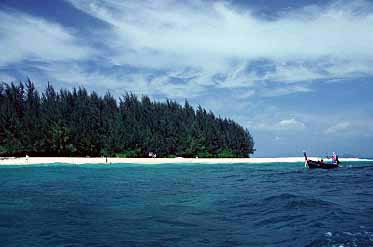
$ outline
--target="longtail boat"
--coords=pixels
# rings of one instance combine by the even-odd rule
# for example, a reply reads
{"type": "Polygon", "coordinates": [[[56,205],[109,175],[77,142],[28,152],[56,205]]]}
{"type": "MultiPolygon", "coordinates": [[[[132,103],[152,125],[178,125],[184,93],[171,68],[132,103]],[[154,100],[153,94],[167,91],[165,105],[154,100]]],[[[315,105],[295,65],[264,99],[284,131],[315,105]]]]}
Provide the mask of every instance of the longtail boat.
{"type": "Polygon", "coordinates": [[[312,169],[318,168],[323,169],[332,169],[340,167],[340,165],[339,167],[340,161],[338,160],[338,156],[335,156],[335,158],[331,163],[329,162],[325,162],[321,159],[320,161],[316,161],[308,159],[306,152],[304,152],[305,162],[305,167],[312,169]]]}

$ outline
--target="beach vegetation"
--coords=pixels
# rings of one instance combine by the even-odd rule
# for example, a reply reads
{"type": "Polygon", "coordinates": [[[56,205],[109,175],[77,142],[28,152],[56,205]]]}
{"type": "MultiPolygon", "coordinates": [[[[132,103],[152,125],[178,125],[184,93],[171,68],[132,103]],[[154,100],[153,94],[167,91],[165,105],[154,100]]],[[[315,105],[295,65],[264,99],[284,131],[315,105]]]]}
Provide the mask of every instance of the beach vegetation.
{"type": "Polygon", "coordinates": [[[236,157],[236,156],[233,152],[232,150],[228,149],[224,149],[220,151],[217,155],[218,158],[229,158],[236,157]]]}
{"type": "Polygon", "coordinates": [[[142,157],[141,152],[141,150],[140,149],[134,150],[136,149],[128,149],[130,150],[126,150],[116,153],[113,154],[115,155],[110,154],[109,156],[111,156],[119,158],[133,158],[142,157]]]}
{"type": "Polygon", "coordinates": [[[161,102],[153,101],[147,96],[139,97],[129,92],[118,99],[108,93],[101,96],[94,92],[89,92],[83,87],[68,90],[64,89],[56,90],[49,83],[44,91],[39,93],[33,82],[29,80],[25,83],[0,83],[0,156],[51,156],[96,157],[100,156],[117,157],[149,157],[149,153],[156,154],[156,157],[202,157],[206,158],[219,157],[247,157],[254,152],[254,141],[249,131],[230,119],[215,116],[213,112],[205,110],[201,105],[194,108],[186,100],[183,105],[171,100],[161,102]]]}

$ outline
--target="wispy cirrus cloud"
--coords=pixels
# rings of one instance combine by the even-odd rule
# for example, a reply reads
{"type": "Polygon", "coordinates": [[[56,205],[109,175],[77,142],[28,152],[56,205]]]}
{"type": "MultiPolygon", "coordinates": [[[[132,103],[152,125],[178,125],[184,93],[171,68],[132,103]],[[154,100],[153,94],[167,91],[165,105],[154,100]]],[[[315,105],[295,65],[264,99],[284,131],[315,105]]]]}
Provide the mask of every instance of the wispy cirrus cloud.
{"type": "Polygon", "coordinates": [[[252,14],[250,9],[239,11],[229,4],[224,2],[187,1],[182,3],[177,1],[160,1],[154,2],[144,1],[119,3],[115,1],[82,1],[70,0],[76,7],[83,11],[111,24],[113,33],[118,39],[109,42],[123,48],[131,48],[138,52],[145,48],[149,50],[143,52],[161,52],[189,57],[199,51],[201,54],[225,58],[242,58],[247,59],[268,58],[290,60],[297,58],[319,58],[324,56],[345,57],[365,57],[373,54],[366,48],[372,48],[369,41],[373,41],[372,26],[373,18],[371,4],[365,1],[357,1],[352,3],[341,1],[323,8],[311,6],[285,13],[273,22],[260,19],[252,14]]]}
{"type": "Polygon", "coordinates": [[[186,92],[190,97],[196,96],[204,91],[204,87],[197,87],[189,84],[191,77],[195,77],[194,72],[189,72],[185,71],[181,73],[172,71],[141,70],[141,74],[138,70],[131,68],[124,68],[121,66],[104,65],[99,69],[93,69],[83,63],[69,62],[55,62],[53,63],[41,63],[33,65],[31,70],[27,70],[24,74],[25,77],[29,76],[34,79],[37,78],[38,81],[47,81],[63,83],[65,87],[72,87],[83,86],[101,92],[109,91],[116,96],[121,96],[126,92],[131,92],[140,95],[147,95],[161,99],[168,98],[178,99],[177,98],[185,99],[186,92]]]}
{"type": "Polygon", "coordinates": [[[0,50],[6,51],[0,59],[1,66],[27,60],[47,62],[44,72],[52,78],[63,82],[79,80],[82,84],[92,81],[92,77],[110,79],[111,83],[101,83],[112,88],[123,88],[137,92],[160,94],[169,97],[188,97],[202,94],[212,88],[232,90],[246,88],[236,97],[260,96],[271,97],[297,93],[306,93],[312,91],[311,81],[333,81],[364,76],[373,75],[373,5],[366,1],[357,1],[353,2],[341,1],[322,7],[312,5],[282,13],[275,18],[270,20],[259,18],[250,8],[240,9],[232,3],[220,1],[215,2],[196,0],[183,2],[167,0],[163,1],[137,1],[121,2],[109,0],[66,0],[76,8],[108,24],[108,26],[92,27],[91,31],[101,43],[100,48],[91,46],[89,41],[75,30],[66,28],[61,25],[15,11],[0,11],[0,29],[1,39],[0,50]],[[128,74],[116,68],[129,66],[135,69],[128,74]],[[102,64],[112,68],[110,73],[100,70],[102,64]],[[95,64],[90,69],[81,61],[95,64]],[[132,86],[135,80],[139,81],[136,87],[132,86]],[[80,74],[73,76],[72,71],[80,74]]]}
{"type": "Polygon", "coordinates": [[[2,9],[0,12],[0,67],[4,67],[8,65],[22,62],[27,60],[37,62],[41,61],[46,62],[74,61],[78,60],[87,59],[95,53],[93,49],[83,43],[79,38],[75,36],[74,31],[69,30],[58,24],[35,17],[10,9],[2,9]]]}
{"type": "Polygon", "coordinates": [[[337,133],[341,131],[345,131],[351,127],[351,126],[350,122],[339,122],[334,125],[327,128],[324,132],[326,134],[333,134],[337,133]]]}
{"type": "MultiPolygon", "coordinates": [[[[234,5],[224,2],[205,2],[196,0],[184,2],[174,1],[157,1],[119,2],[110,0],[102,1],[83,1],[69,0],[75,7],[112,25],[110,35],[102,40],[116,53],[110,60],[117,65],[130,64],[134,66],[151,68],[152,67],[175,70],[182,70],[186,67],[192,67],[201,71],[204,77],[213,80],[217,74],[225,75],[216,85],[223,87],[234,87],[251,86],[251,82],[260,81],[297,82],[313,80],[324,80],[348,77],[352,78],[364,75],[372,75],[373,55],[373,17],[372,4],[366,1],[339,1],[325,7],[311,6],[285,12],[273,20],[265,20],[258,17],[249,9],[239,10],[234,5]],[[273,65],[273,69],[260,73],[250,70],[250,61],[255,61],[266,59],[273,65]]],[[[197,77],[193,80],[196,85],[202,83],[197,77]]]]}
{"type": "Polygon", "coordinates": [[[338,135],[347,136],[373,137],[373,125],[372,127],[371,123],[373,120],[371,117],[367,117],[364,119],[349,119],[340,121],[326,127],[323,133],[329,136],[340,136],[338,135]]]}

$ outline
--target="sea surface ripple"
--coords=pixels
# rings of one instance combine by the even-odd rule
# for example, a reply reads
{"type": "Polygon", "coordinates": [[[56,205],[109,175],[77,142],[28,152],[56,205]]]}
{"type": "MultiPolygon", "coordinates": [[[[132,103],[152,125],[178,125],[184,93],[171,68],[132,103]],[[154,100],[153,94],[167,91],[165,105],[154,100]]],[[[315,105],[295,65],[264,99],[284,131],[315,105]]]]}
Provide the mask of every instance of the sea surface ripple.
{"type": "Polygon", "coordinates": [[[278,246],[373,246],[373,162],[352,162],[339,169],[331,170],[306,170],[301,163],[277,164],[179,164],[157,165],[90,165],[80,166],[57,164],[26,167],[0,167],[0,247],[17,246],[21,247],[58,246],[70,247],[87,246],[95,247],[114,246],[278,246]]]}

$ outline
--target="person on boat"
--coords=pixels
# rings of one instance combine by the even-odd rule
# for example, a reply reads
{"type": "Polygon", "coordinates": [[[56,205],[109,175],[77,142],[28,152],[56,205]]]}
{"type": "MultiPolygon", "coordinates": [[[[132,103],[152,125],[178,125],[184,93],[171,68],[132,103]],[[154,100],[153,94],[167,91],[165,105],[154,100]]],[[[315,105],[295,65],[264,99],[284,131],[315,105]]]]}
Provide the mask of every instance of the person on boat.
{"type": "Polygon", "coordinates": [[[335,152],[333,152],[332,161],[333,164],[337,164],[338,162],[338,158],[335,152]]]}

